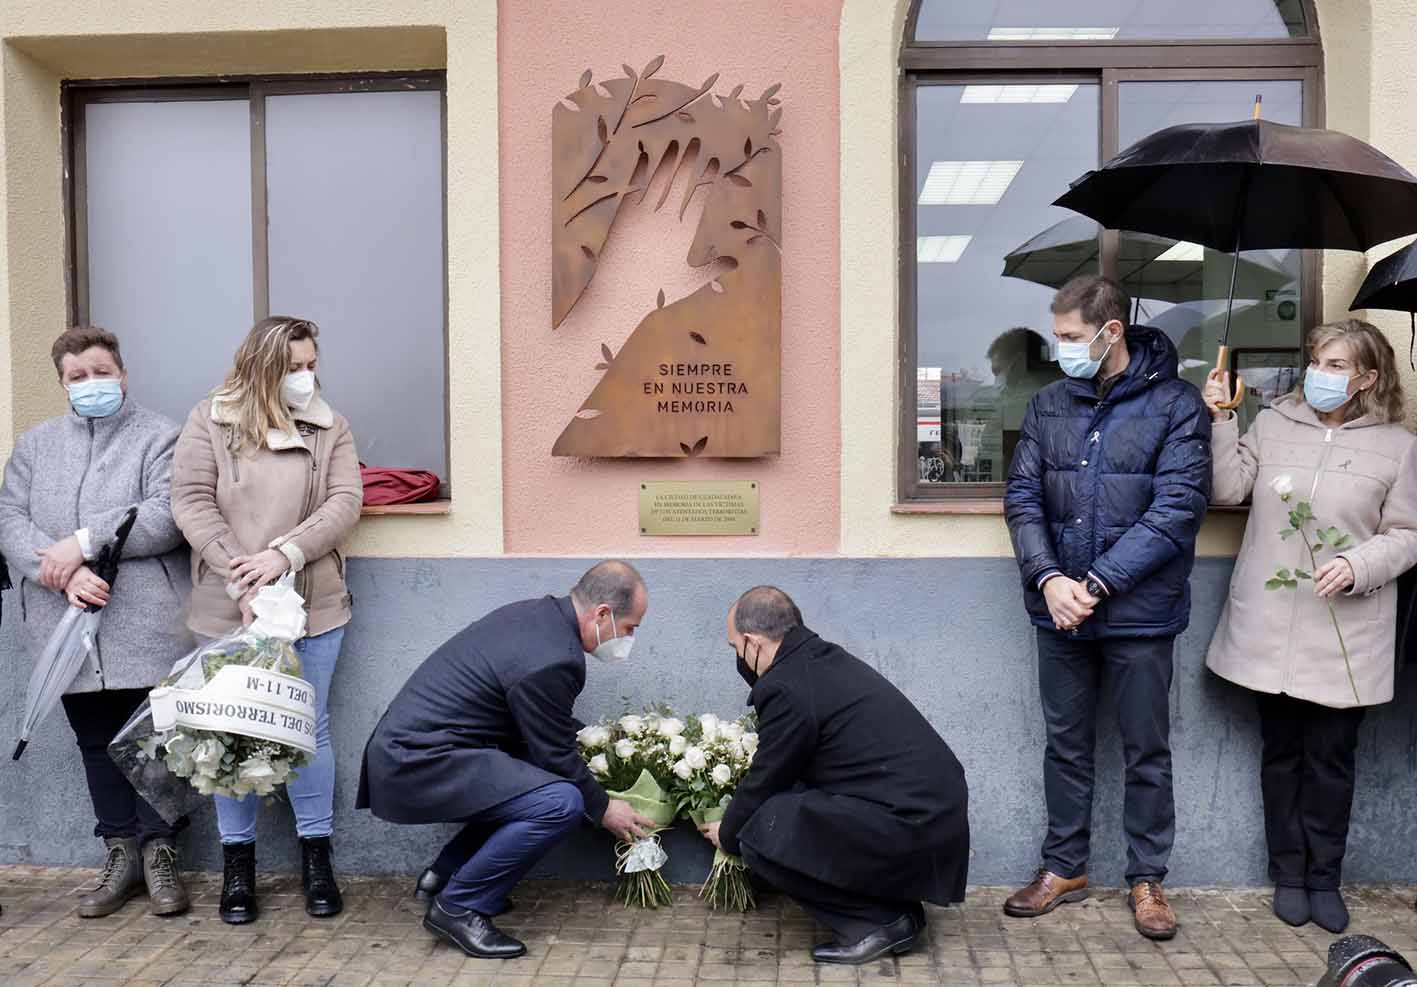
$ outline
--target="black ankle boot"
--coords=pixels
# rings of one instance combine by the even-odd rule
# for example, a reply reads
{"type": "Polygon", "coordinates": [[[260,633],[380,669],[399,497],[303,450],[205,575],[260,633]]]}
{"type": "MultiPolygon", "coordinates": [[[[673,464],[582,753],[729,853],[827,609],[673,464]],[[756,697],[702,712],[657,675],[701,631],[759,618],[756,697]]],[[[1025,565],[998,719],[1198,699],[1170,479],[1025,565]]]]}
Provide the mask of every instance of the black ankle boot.
{"type": "Polygon", "coordinates": [[[300,838],[302,857],[302,883],[306,899],[306,912],[313,917],[332,917],[342,912],[342,898],[332,867],[330,837],[300,838]]]}
{"type": "Polygon", "coordinates": [[[255,892],[255,842],[235,844],[223,844],[224,870],[219,909],[219,917],[228,924],[244,924],[255,920],[259,913],[255,892]]]}

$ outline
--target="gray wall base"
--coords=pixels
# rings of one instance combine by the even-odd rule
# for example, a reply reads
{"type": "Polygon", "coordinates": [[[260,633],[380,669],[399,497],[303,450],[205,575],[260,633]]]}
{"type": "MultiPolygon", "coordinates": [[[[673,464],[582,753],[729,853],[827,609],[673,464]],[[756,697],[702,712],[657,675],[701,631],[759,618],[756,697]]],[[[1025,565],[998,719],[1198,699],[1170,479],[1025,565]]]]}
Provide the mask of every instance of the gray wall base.
{"type": "MultiPolygon", "coordinates": [[[[1025,880],[1036,865],[1045,821],[1041,773],[1043,741],[1033,632],[1023,616],[1016,567],[1005,559],[651,559],[640,564],[650,586],[651,607],[632,660],[613,669],[593,662],[576,714],[587,721],[663,699],[685,712],[737,713],[747,698],[725,639],[725,612],[739,591],[762,582],[778,583],[797,599],[813,628],[874,665],[910,695],[954,749],[968,772],[974,849],[970,883],[1004,884],[1025,880]]],[[[565,592],[587,563],[579,559],[398,560],[356,559],[349,567],[357,614],[347,636],[331,702],[339,776],[336,800],[337,866],[345,873],[413,875],[431,860],[452,827],[399,827],[352,809],[362,748],[383,709],[415,666],[453,632],[497,605],[530,596],[565,592]]],[[[1258,779],[1258,725],[1251,696],[1206,672],[1203,656],[1228,586],[1231,562],[1204,559],[1195,567],[1193,627],[1178,642],[1172,705],[1172,731],[1178,823],[1170,881],[1173,885],[1259,885],[1267,882],[1258,779]]],[[[101,858],[77,750],[61,711],[45,722],[21,762],[0,761],[0,863],[97,866],[101,858]]],[[[1417,752],[1417,681],[1400,675],[1397,700],[1368,716],[1361,733],[1357,792],[1345,876],[1349,882],[1417,882],[1417,816],[1411,811],[1417,752]]],[[[1113,704],[1101,707],[1091,875],[1100,884],[1118,884],[1123,873],[1122,764],[1113,704]]],[[[18,651],[16,594],[7,594],[0,649],[10,663],[0,690],[0,750],[17,734],[32,657],[18,651]]],[[[544,877],[609,878],[612,841],[601,831],[585,830],[546,859],[536,873],[544,877]]],[[[299,864],[289,810],[274,802],[263,810],[258,853],[262,869],[292,870],[299,864]]],[[[685,823],[667,837],[672,881],[697,882],[708,871],[709,849],[685,823]]],[[[187,866],[212,869],[221,866],[213,813],[205,809],[181,841],[187,866]]]]}

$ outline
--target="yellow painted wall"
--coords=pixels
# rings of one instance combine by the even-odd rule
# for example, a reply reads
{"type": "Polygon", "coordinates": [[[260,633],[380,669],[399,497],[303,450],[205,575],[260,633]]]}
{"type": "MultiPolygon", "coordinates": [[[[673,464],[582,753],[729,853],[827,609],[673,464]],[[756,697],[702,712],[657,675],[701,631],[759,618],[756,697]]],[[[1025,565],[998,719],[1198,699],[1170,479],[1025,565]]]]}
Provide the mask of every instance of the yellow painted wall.
{"type": "Polygon", "coordinates": [[[428,556],[498,554],[502,548],[502,524],[496,0],[301,0],[234,0],[224,3],[169,0],[5,0],[0,5],[0,257],[0,453],[7,453],[17,432],[63,409],[63,392],[56,386],[47,348],[67,322],[64,279],[65,231],[59,110],[61,79],[384,71],[443,68],[447,70],[449,344],[452,512],[449,516],[366,518],[350,547],[355,555],[428,556]]]}
{"type": "MultiPolygon", "coordinates": [[[[841,553],[850,556],[1011,556],[1005,521],[998,515],[897,515],[890,512],[895,499],[895,455],[899,404],[897,394],[899,225],[897,121],[898,54],[909,0],[844,0],[840,37],[841,93],[842,270],[841,315],[842,510],[841,553]]],[[[1417,74],[1417,3],[1412,0],[1318,0],[1321,35],[1325,43],[1326,126],[1369,140],[1417,173],[1417,74]]],[[[1323,277],[1325,316],[1341,317],[1368,268],[1362,255],[1331,253],[1325,258],[1323,277]]],[[[1203,525],[1198,551],[1203,555],[1234,555],[1244,527],[1243,513],[1212,514],[1203,525]]],[[[1408,351],[1408,316],[1374,312],[1371,318],[1387,332],[1402,355],[1408,351]]],[[[1417,379],[1402,360],[1409,393],[1417,395],[1417,379]]],[[[1373,260],[1389,253],[1397,244],[1373,252],[1373,260]]]]}

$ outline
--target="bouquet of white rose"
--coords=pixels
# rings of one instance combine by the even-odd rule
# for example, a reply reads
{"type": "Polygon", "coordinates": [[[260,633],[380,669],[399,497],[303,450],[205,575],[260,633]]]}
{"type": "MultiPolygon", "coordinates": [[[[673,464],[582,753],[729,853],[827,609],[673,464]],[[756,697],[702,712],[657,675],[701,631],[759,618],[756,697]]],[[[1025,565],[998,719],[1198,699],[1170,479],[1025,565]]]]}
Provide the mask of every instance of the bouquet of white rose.
{"type": "Polygon", "coordinates": [[[671,903],[672,893],[660,870],[669,858],[656,834],[671,825],[676,813],[665,787],[676,748],[682,741],[683,723],[661,712],[649,712],[643,715],[628,715],[583,728],[577,735],[579,747],[592,773],[604,784],[610,797],[628,802],[636,811],[659,827],[654,833],[633,843],[619,843],[616,849],[619,882],[614,896],[626,905],[654,908],[671,903]]]}
{"type": "Polygon", "coordinates": [[[251,604],[257,620],[241,631],[198,648],[179,662],[109,746],[111,756],[146,800],[170,822],[189,809],[191,790],[203,796],[218,794],[239,798],[252,794],[268,796],[308,762],[315,752],[313,689],[300,675],[302,667],[291,643],[303,635],[305,626],[304,602],[287,579],[261,590],[251,604]]]}
{"type": "MultiPolygon", "coordinates": [[[[671,789],[677,811],[687,814],[696,825],[720,821],[739,782],[751,765],[758,743],[751,714],[736,721],[724,721],[711,713],[688,719],[682,754],[672,767],[671,789]]],[[[740,858],[717,849],[709,875],[700,892],[712,907],[744,911],[754,906],[754,898],[746,867],[740,858]]]]}

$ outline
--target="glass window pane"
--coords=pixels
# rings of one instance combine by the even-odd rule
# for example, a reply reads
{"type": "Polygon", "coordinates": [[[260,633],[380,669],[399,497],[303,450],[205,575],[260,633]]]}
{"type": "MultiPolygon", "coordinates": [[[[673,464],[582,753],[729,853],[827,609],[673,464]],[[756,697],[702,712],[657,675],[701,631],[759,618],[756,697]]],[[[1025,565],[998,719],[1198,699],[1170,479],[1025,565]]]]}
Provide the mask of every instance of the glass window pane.
{"type": "MultiPolygon", "coordinates": [[[[1243,252],[1235,272],[1235,296],[1229,340],[1233,356],[1254,389],[1238,411],[1244,425],[1262,406],[1293,387],[1301,365],[1301,250],[1257,250],[1243,252]]],[[[1232,254],[1182,243],[1148,263],[1145,250],[1136,250],[1131,261],[1126,257],[1128,234],[1124,234],[1118,273],[1126,280],[1129,270],[1137,283],[1127,285],[1137,299],[1138,321],[1164,330],[1178,346],[1183,376],[1200,387],[1214,362],[1223,328],[1232,266],[1232,254]],[[1149,273],[1166,266],[1176,269],[1171,285],[1157,284],[1165,279],[1149,273]]],[[[1302,84],[1298,80],[1257,82],[1138,82],[1119,85],[1119,144],[1125,147],[1158,130],[1181,123],[1241,121],[1251,116],[1256,95],[1261,96],[1264,118],[1295,126],[1302,122],[1302,84]]]]}
{"type": "Polygon", "coordinates": [[[919,41],[992,41],[1003,43],[1022,40],[1076,42],[1115,40],[1183,39],[1271,39],[1307,36],[1301,0],[1092,0],[1063,3],[1053,0],[922,0],[915,35],[919,41]]]}
{"type": "Polygon", "coordinates": [[[86,106],[85,124],[90,321],[120,336],[134,400],[179,422],[225,377],[237,342],[250,327],[253,312],[252,289],[250,130],[248,102],[230,101],[94,103],[86,106]]]}
{"type": "Polygon", "coordinates": [[[320,381],[333,406],[350,420],[362,459],[369,465],[423,468],[446,477],[443,206],[441,93],[434,91],[271,96],[266,102],[270,293],[271,312],[312,318],[321,328],[320,381]]]}
{"type": "Polygon", "coordinates": [[[1058,378],[1059,370],[1048,358],[1051,318],[1048,309],[1053,291],[1073,274],[1098,271],[1097,227],[1050,203],[1075,178],[1098,164],[1099,91],[1095,84],[1046,84],[1031,86],[922,85],[917,91],[917,424],[920,479],[925,482],[980,483],[1003,482],[1028,401],[1038,388],[1058,378]],[[1021,256],[1017,248],[1033,243],[1021,256]]]}

